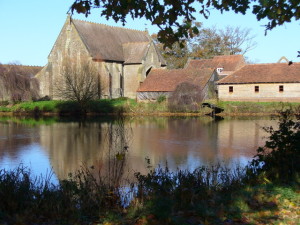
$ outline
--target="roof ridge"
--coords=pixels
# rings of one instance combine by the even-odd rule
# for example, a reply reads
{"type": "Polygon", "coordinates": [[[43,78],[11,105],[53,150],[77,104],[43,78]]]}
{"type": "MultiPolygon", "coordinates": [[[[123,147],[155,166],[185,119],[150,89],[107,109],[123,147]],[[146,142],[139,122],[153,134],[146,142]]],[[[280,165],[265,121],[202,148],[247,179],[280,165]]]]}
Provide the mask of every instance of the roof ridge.
{"type": "MultiPolygon", "coordinates": [[[[250,66],[265,65],[273,65],[271,64],[276,65],[289,65],[288,63],[259,63],[255,64],[247,64],[243,66],[250,66]]],[[[291,65],[296,64],[300,64],[300,62],[293,62],[291,65]]]]}
{"type": "Polygon", "coordinates": [[[79,21],[79,22],[83,22],[92,24],[105,26],[113,28],[123,29],[127,30],[136,31],[144,33],[148,33],[145,31],[139,30],[130,28],[115,26],[105,24],[101,23],[100,23],[89,21],[77,19],[73,19],[72,17],[72,20],[79,21]]]}
{"type": "Polygon", "coordinates": [[[240,56],[240,57],[244,55],[241,54],[235,54],[231,55],[217,55],[212,58],[219,57],[229,57],[240,56]]]}
{"type": "Polygon", "coordinates": [[[131,44],[145,43],[149,43],[151,41],[145,42],[147,41],[141,41],[137,42],[127,42],[122,44],[122,45],[131,44]]]}

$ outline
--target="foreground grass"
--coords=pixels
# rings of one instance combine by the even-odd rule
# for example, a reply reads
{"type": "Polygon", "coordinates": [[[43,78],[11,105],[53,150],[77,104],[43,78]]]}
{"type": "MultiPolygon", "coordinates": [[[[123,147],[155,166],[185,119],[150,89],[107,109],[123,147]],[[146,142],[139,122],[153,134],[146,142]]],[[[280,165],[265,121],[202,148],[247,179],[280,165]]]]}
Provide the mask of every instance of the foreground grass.
{"type": "Polygon", "coordinates": [[[130,192],[120,192],[120,187],[111,187],[105,178],[96,176],[93,171],[84,168],[66,180],[61,180],[58,185],[51,184],[49,179],[32,177],[28,169],[20,167],[12,171],[0,170],[0,224],[104,224],[109,225],[130,224],[143,225],[150,224],[179,224],[183,225],[196,224],[299,224],[300,197],[299,188],[296,184],[290,186],[258,183],[253,185],[242,182],[241,177],[220,168],[213,167],[199,168],[193,172],[183,171],[170,172],[167,168],[150,171],[147,175],[136,174],[137,180],[130,192]],[[135,193],[128,206],[124,207],[124,200],[135,193]]]}
{"type": "MultiPolygon", "coordinates": [[[[198,109],[190,110],[183,106],[175,110],[170,110],[167,102],[165,101],[161,102],[137,103],[134,99],[120,98],[118,99],[105,99],[92,101],[88,104],[86,109],[87,113],[104,114],[146,114],[169,113],[196,113],[202,115],[209,113],[212,109],[202,108],[199,103],[198,109]]],[[[41,101],[39,102],[25,102],[13,105],[14,106],[0,106],[0,112],[25,113],[37,115],[50,113],[61,114],[80,113],[80,108],[78,102],[66,101],[41,101]]],[[[223,115],[248,114],[274,114],[280,111],[290,108],[296,108],[300,106],[300,103],[265,102],[226,102],[210,100],[209,102],[214,104],[224,109],[223,115]]]]}

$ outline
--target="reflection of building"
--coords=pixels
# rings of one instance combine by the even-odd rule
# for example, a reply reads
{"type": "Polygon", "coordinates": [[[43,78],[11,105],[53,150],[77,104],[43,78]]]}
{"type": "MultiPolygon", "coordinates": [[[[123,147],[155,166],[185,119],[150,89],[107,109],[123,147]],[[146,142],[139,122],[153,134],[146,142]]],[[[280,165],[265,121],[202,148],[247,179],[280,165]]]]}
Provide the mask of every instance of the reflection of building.
{"type": "Polygon", "coordinates": [[[157,117],[155,118],[137,118],[126,120],[124,126],[117,125],[115,121],[107,122],[77,123],[58,123],[47,126],[40,126],[40,143],[48,152],[55,172],[59,178],[66,178],[69,172],[74,172],[84,163],[88,166],[94,166],[107,172],[112,162],[108,160],[109,153],[113,158],[124,147],[124,143],[129,143],[129,151],[125,169],[125,175],[132,174],[137,171],[143,173],[147,172],[145,158],[149,158],[152,166],[156,167],[160,163],[163,167],[167,161],[168,165],[171,170],[178,168],[188,168],[192,169],[198,166],[220,161],[224,161],[226,165],[230,166],[242,159],[251,159],[254,155],[258,146],[262,146],[265,142],[262,138],[265,134],[260,127],[268,125],[273,125],[277,122],[269,120],[240,119],[224,120],[216,123],[209,118],[179,118],[157,117]],[[131,129],[133,133],[132,138],[126,132],[130,131],[131,129]]]}
{"type": "Polygon", "coordinates": [[[103,127],[106,124],[96,123],[91,123],[83,124],[79,122],[72,122],[70,123],[56,123],[50,126],[44,125],[40,126],[40,142],[44,149],[47,150],[51,159],[51,163],[55,172],[59,178],[66,178],[69,172],[74,172],[79,169],[81,165],[85,165],[90,166],[94,165],[97,161],[103,157],[105,153],[102,148],[104,140],[103,127]]]}
{"type": "Polygon", "coordinates": [[[256,120],[249,119],[239,119],[220,121],[218,124],[218,147],[223,150],[219,153],[221,158],[225,160],[229,160],[235,157],[239,157],[252,158],[256,152],[257,148],[264,145],[266,139],[262,138],[269,135],[264,131],[263,131],[262,127],[267,126],[274,125],[275,121],[271,121],[266,119],[256,120]]]}

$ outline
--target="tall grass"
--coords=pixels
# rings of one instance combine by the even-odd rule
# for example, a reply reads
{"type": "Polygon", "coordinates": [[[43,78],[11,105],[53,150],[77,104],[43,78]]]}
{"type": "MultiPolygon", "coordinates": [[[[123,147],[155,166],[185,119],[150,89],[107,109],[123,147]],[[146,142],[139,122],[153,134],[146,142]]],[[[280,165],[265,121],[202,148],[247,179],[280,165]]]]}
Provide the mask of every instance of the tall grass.
{"type": "Polygon", "coordinates": [[[43,223],[56,224],[79,224],[95,220],[109,212],[120,209],[120,197],[117,190],[112,189],[101,176],[96,177],[91,171],[83,167],[67,179],[62,181],[57,185],[50,183],[50,178],[32,177],[30,172],[27,168],[20,166],[14,170],[8,171],[4,170],[0,170],[0,196],[1,200],[0,209],[0,222],[4,221],[9,224],[39,224],[43,223]]]}

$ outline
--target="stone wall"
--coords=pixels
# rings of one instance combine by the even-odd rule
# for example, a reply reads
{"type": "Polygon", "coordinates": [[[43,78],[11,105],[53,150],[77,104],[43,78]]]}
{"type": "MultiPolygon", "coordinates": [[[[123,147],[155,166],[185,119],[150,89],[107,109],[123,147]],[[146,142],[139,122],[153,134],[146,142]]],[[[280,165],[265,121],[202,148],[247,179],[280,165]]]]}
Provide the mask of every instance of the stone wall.
{"type": "Polygon", "coordinates": [[[112,62],[103,62],[101,66],[105,68],[101,70],[102,83],[103,91],[103,97],[106,98],[117,98],[123,96],[123,67],[122,63],[112,62]]]}
{"type": "Polygon", "coordinates": [[[158,53],[157,53],[153,43],[150,43],[150,45],[148,49],[145,57],[142,63],[143,64],[136,64],[124,65],[124,85],[125,87],[124,92],[124,96],[131,98],[136,98],[137,94],[136,92],[139,87],[140,83],[144,81],[152,68],[160,68],[161,64],[159,60],[158,53]]]}
{"type": "Polygon", "coordinates": [[[300,102],[300,83],[272,83],[268,84],[264,83],[265,84],[245,84],[223,85],[218,85],[218,95],[220,100],[227,101],[261,101],[259,102],[268,101],[272,101],[295,102],[300,102]],[[233,86],[233,92],[229,93],[229,86],[233,86]],[[279,86],[283,84],[283,91],[279,91],[279,86]],[[259,91],[255,93],[255,86],[259,86],[259,91]]]}
{"type": "Polygon", "coordinates": [[[59,85],[57,81],[61,75],[63,63],[63,61],[67,58],[77,61],[78,63],[82,60],[91,60],[91,59],[85,46],[81,40],[78,34],[74,25],[67,19],[53,47],[48,57],[48,63],[36,76],[40,83],[40,90],[41,96],[47,95],[54,99],[58,98],[55,94],[55,85],[59,85]]]}

